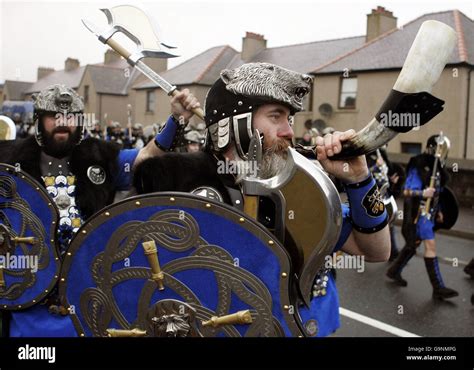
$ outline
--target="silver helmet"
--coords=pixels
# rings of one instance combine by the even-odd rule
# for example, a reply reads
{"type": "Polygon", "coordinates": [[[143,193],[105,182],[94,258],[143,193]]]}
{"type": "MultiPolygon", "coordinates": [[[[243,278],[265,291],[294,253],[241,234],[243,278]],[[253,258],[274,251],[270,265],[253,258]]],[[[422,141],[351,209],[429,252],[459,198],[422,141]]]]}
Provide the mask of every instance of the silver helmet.
{"type": "Polygon", "coordinates": [[[450,147],[450,141],[448,137],[441,132],[439,135],[433,135],[428,138],[426,147],[425,152],[428,154],[438,157],[440,161],[441,166],[444,167],[446,163],[450,147]]]}
{"type": "Polygon", "coordinates": [[[260,106],[266,104],[275,103],[282,104],[288,107],[291,115],[303,110],[303,99],[309,93],[313,80],[311,76],[288,70],[279,66],[267,63],[249,63],[231,70],[226,69],[221,72],[220,77],[211,88],[207,95],[205,105],[205,119],[210,137],[210,142],[214,151],[220,152],[225,150],[231,142],[235,143],[239,156],[243,159],[247,159],[247,154],[251,138],[253,134],[252,119],[252,112],[260,106]]]}
{"type": "Polygon", "coordinates": [[[34,110],[35,136],[36,140],[40,146],[44,146],[42,135],[39,125],[41,124],[41,117],[45,114],[62,114],[66,115],[71,114],[78,114],[77,118],[77,122],[80,127],[81,133],[78,144],[82,141],[84,134],[85,126],[82,121],[83,121],[82,113],[84,112],[84,105],[82,97],[77,94],[74,90],[64,85],[56,84],[48,87],[37,94],[33,94],[32,98],[34,102],[34,110]]]}
{"type": "Polygon", "coordinates": [[[205,138],[202,134],[195,130],[191,130],[193,131],[190,131],[184,135],[184,140],[185,138],[186,143],[197,143],[201,145],[203,145],[205,142],[205,138]]]}

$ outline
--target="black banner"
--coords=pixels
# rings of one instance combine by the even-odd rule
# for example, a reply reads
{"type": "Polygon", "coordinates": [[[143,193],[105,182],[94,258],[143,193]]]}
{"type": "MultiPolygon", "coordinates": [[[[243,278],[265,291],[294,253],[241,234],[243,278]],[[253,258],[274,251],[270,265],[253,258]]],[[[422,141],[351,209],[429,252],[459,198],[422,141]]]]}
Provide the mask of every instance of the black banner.
{"type": "Polygon", "coordinates": [[[0,369],[17,368],[131,368],[135,369],[148,367],[161,368],[238,368],[247,367],[270,368],[293,368],[402,369],[410,368],[423,369],[470,369],[474,367],[473,338],[331,338],[313,339],[299,338],[279,339],[275,338],[259,339],[228,339],[218,338],[208,339],[116,338],[57,338],[53,339],[39,338],[5,338],[0,340],[0,369]]]}

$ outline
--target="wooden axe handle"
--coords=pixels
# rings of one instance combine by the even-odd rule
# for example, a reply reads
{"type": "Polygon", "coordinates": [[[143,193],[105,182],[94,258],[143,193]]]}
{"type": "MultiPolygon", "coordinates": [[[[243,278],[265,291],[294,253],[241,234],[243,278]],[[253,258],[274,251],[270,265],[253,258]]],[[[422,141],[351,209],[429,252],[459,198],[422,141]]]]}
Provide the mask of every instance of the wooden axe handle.
{"type": "MultiPolygon", "coordinates": [[[[117,42],[111,38],[109,38],[106,42],[107,46],[108,45],[119,54],[127,60],[130,56],[132,54],[117,42]]],[[[204,121],[204,112],[202,108],[196,108],[191,111],[198,117],[202,120],[204,121]]],[[[170,95],[173,97],[180,92],[178,89],[176,89],[172,91],[170,95]]]]}
{"type": "Polygon", "coordinates": [[[108,44],[109,46],[123,57],[126,59],[128,59],[131,55],[131,53],[121,45],[117,42],[111,38],[109,38],[106,42],[107,46],[108,44]]]}

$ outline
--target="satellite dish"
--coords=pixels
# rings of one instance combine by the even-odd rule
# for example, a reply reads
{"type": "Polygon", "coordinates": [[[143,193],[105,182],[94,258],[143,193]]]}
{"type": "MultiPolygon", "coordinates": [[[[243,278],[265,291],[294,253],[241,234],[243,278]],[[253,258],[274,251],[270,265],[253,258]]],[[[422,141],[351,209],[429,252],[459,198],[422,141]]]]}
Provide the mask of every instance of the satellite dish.
{"type": "Polygon", "coordinates": [[[324,129],[326,128],[326,124],[324,120],[320,119],[318,119],[314,121],[313,120],[312,127],[317,129],[320,132],[324,129]]]}
{"type": "Polygon", "coordinates": [[[320,114],[324,117],[328,118],[332,116],[333,110],[332,106],[328,103],[324,103],[320,105],[318,109],[320,114]]]}
{"type": "Polygon", "coordinates": [[[0,115],[0,140],[15,140],[16,136],[16,128],[15,124],[12,119],[6,116],[0,115]]]}

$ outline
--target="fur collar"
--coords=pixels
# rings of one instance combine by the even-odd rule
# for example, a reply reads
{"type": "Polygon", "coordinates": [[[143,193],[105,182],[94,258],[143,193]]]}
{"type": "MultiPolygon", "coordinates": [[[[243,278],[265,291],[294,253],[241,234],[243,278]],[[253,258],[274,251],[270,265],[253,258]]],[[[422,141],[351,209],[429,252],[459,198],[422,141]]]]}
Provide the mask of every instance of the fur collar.
{"type": "MultiPolygon", "coordinates": [[[[81,144],[75,147],[71,155],[70,162],[70,170],[76,177],[76,202],[83,218],[86,219],[102,208],[112,203],[115,195],[115,180],[118,173],[118,166],[117,159],[120,149],[117,144],[105,142],[94,138],[88,138],[81,142],[81,144]],[[87,176],[87,171],[90,166],[101,166],[105,171],[106,175],[106,179],[104,183],[100,185],[96,185],[91,182],[87,176]]],[[[0,162],[7,163],[13,165],[19,164],[22,170],[29,174],[42,184],[41,172],[40,168],[41,148],[37,143],[34,137],[29,138],[0,143],[0,162]]]]}

